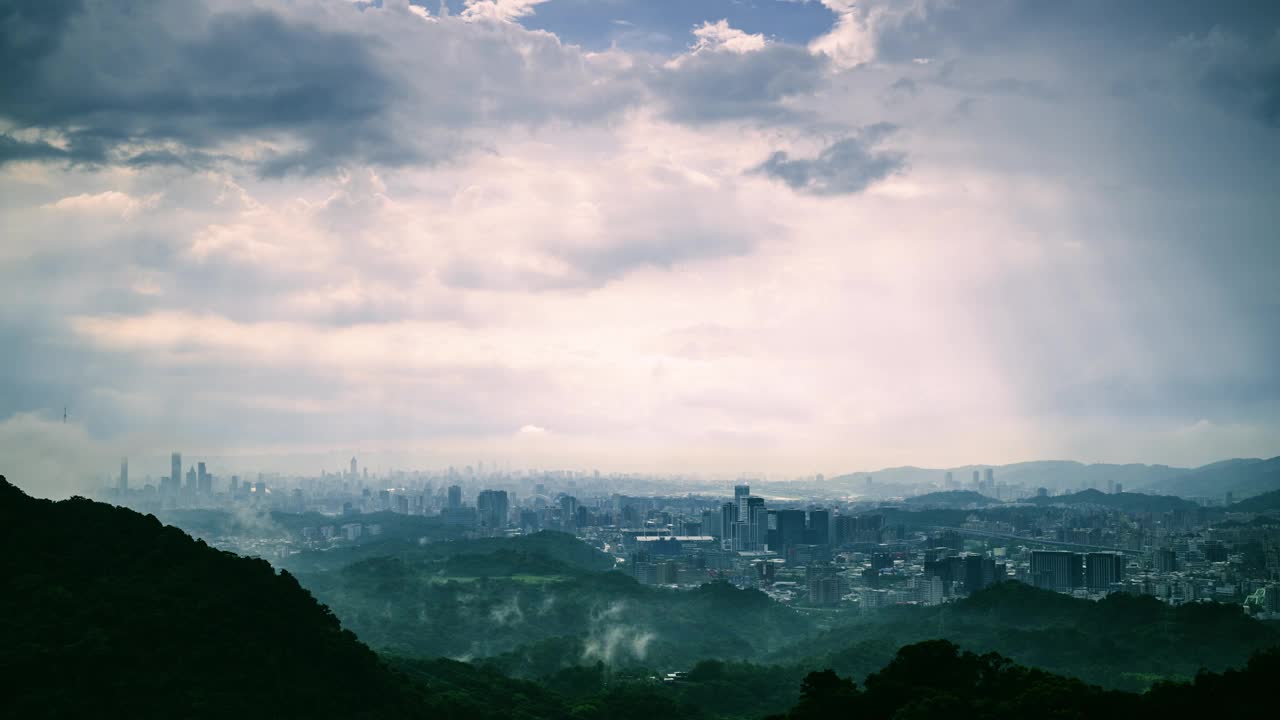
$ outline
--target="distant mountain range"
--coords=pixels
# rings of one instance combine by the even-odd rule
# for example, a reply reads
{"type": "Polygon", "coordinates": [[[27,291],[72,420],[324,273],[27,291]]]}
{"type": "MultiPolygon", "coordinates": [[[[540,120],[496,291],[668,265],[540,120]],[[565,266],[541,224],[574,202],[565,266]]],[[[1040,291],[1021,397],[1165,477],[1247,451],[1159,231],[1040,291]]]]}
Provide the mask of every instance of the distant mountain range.
{"type": "Polygon", "coordinates": [[[975,465],[933,469],[907,466],[846,474],[831,478],[825,483],[828,488],[859,494],[908,494],[922,486],[943,487],[947,473],[951,472],[954,481],[967,489],[975,471],[982,474],[990,468],[998,482],[1023,485],[1032,488],[1043,487],[1057,491],[1066,490],[1109,489],[1111,483],[1122,485],[1125,490],[1164,495],[1223,498],[1230,491],[1236,500],[1280,489],[1280,456],[1268,459],[1230,459],[1195,468],[1137,464],[1088,464],[1072,461],[1052,460],[989,466],[975,465]]]}

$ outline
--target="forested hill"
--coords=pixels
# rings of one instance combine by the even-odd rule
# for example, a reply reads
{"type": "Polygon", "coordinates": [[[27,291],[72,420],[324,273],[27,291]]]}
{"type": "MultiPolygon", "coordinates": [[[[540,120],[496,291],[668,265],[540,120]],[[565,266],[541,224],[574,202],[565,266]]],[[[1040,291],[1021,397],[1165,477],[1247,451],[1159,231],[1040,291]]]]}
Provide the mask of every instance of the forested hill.
{"type": "Polygon", "coordinates": [[[30,498],[0,476],[0,574],[5,586],[0,596],[0,673],[6,688],[0,695],[0,717],[425,717],[429,707],[399,675],[392,672],[287,573],[277,574],[268,563],[215,550],[148,515],[79,498],[56,502],[30,498]]]}

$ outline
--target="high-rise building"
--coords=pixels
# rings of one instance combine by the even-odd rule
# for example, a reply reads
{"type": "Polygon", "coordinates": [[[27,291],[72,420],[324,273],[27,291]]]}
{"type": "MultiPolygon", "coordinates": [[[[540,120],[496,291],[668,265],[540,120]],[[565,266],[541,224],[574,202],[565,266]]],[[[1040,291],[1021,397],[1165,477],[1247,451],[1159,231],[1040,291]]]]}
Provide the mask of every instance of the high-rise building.
{"type": "Polygon", "coordinates": [[[993,490],[995,486],[994,476],[994,472],[992,468],[988,468],[984,470],[985,481],[985,485],[988,490],[993,490]]]}
{"type": "Polygon", "coordinates": [[[972,483],[973,489],[978,490],[981,488],[980,478],[979,471],[975,469],[972,472],[972,483]]]}
{"type": "Polygon", "coordinates": [[[1092,552],[1085,555],[1085,566],[1086,586],[1091,590],[1104,590],[1123,580],[1126,562],[1123,554],[1108,552],[1092,552]]]}
{"type": "Polygon", "coordinates": [[[954,479],[953,474],[950,470],[945,473],[944,490],[951,490],[955,489],[954,479]]]}
{"type": "Polygon", "coordinates": [[[737,515],[739,521],[746,521],[748,518],[746,505],[746,501],[750,494],[750,490],[749,485],[743,484],[735,485],[734,492],[734,502],[737,507],[737,515]]]}
{"type": "Polygon", "coordinates": [[[173,452],[171,455],[171,473],[167,485],[169,491],[175,492],[181,488],[182,480],[182,457],[180,452],[173,452]]]}
{"type": "Polygon", "coordinates": [[[768,514],[763,497],[750,496],[747,501],[747,520],[749,536],[746,549],[753,550],[763,550],[767,543],[768,527],[768,514]]]}
{"type": "Polygon", "coordinates": [[[197,477],[196,490],[201,493],[206,494],[211,493],[212,485],[212,478],[207,472],[206,466],[205,462],[197,462],[197,477]]]}
{"type": "Polygon", "coordinates": [[[509,512],[508,496],[504,490],[484,490],[479,493],[477,500],[477,507],[480,527],[493,533],[500,532],[507,527],[509,512]]]}
{"type": "Polygon", "coordinates": [[[805,511],[796,509],[783,509],[775,511],[775,520],[776,530],[775,534],[777,547],[769,547],[784,557],[787,556],[789,548],[805,542],[805,511]]]}
{"type": "Polygon", "coordinates": [[[1153,562],[1155,569],[1159,572],[1175,572],[1178,568],[1177,558],[1175,550],[1166,548],[1156,550],[1153,555],[1153,562]]]}
{"type": "Polygon", "coordinates": [[[964,580],[967,591],[972,594],[977,592],[996,583],[999,579],[996,572],[996,565],[993,559],[977,555],[964,555],[964,580]]]}
{"type": "Polygon", "coordinates": [[[121,460],[117,489],[122,493],[127,492],[128,488],[128,462],[126,457],[121,460]]]}
{"type": "Polygon", "coordinates": [[[1032,551],[1029,571],[1034,586],[1052,590],[1069,590],[1083,586],[1083,564],[1081,555],[1066,551],[1032,551]]]}
{"type": "Polygon", "coordinates": [[[357,460],[354,456],[350,460],[350,478],[355,481],[358,477],[357,468],[357,460]]]}
{"type": "Polygon", "coordinates": [[[831,518],[830,511],[823,509],[809,510],[805,541],[807,544],[822,545],[827,545],[831,543],[831,518]]]}
{"type": "Polygon", "coordinates": [[[461,487],[457,485],[450,485],[447,490],[447,508],[454,509],[460,508],[462,504],[461,497],[461,487]]]}
{"type": "Polygon", "coordinates": [[[560,498],[561,518],[561,524],[564,531],[572,533],[577,529],[578,523],[578,503],[575,496],[565,495],[560,498]]]}
{"type": "Polygon", "coordinates": [[[817,606],[838,604],[843,594],[843,587],[836,569],[830,565],[820,564],[811,564],[806,567],[805,579],[809,594],[809,604],[817,606]]]}
{"type": "Polygon", "coordinates": [[[737,505],[734,503],[726,502],[721,506],[720,515],[720,539],[723,547],[727,548],[732,547],[732,543],[734,539],[734,530],[737,519],[737,505]]]}
{"type": "Polygon", "coordinates": [[[186,477],[186,484],[184,489],[188,492],[194,492],[196,488],[197,478],[196,469],[193,467],[189,467],[186,477]]]}

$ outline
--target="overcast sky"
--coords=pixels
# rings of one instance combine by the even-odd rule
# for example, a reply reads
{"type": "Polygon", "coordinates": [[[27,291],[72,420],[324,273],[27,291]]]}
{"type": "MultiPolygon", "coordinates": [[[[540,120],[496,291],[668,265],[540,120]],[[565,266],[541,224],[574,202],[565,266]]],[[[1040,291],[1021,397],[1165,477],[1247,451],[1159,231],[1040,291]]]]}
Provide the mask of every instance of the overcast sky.
{"type": "Polygon", "coordinates": [[[170,449],[304,471],[356,452],[404,467],[508,461],[517,466],[803,474],[910,464],[938,466],[1047,458],[1180,464],[1280,454],[1280,4],[1265,2],[726,0],[384,0],[40,1],[0,4],[0,472],[30,477],[110,469],[121,454],[160,474],[170,449]]]}

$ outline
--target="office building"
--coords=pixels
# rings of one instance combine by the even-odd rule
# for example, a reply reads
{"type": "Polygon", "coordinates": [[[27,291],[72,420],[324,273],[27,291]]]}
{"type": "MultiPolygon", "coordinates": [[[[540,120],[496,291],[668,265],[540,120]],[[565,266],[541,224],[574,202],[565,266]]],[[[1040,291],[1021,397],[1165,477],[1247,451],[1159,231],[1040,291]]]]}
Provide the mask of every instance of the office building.
{"type": "Polygon", "coordinates": [[[1083,564],[1081,555],[1065,551],[1032,551],[1029,570],[1032,584],[1038,587],[1058,591],[1070,590],[1083,586],[1083,564]]]}
{"type": "Polygon", "coordinates": [[[1126,562],[1123,554],[1108,552],[1092,552],[1085,555],[1086,587],[1091,590],[1105,590],[1122,581],[1126,562]]]}
{"type": "Polygon", "coordinates": [[[841,579],[834,567],[823,564],[811,564],[806,567],[805,578],[809,596],[809,605],[824,606],[838,604],[843,594],[841,579]]]}
{"type": "Polygon", "coordinates": [[[808,511],[808,523],[806,530],[805,543],[815,545],[827,545],[831,543],[831,518],[830,511],[823,509],[808,511]]]}
{"type": "Polygon", "coordinates": [[[775,528],[774,539],[770,543],[770,549],[778,552],[785,558],[789,548],[805,542],[806,519],[804,510],[792,509],[782,509],[773,511],[775,528]]]}
{"type": "Polygon", "coordinates": [[[461,493],[461,488],[457,485],[450,485],[447,490],[447,507],[450,509],[457,509],[462,506],[461,493]]]}
{"type": "Polygon", "coordinates": [[[182,457],[180,452],[173,452],[171,455],[171,470],[166,489],[170,491],[175,492],[181,488],[182,478],[182,457]]]}
{"type": "Polygon", "coordinates": [[[737,507],[737,516],[739,521],[744,521],[748,518],[746,506],[747,499],[750,495],[750,489],[749,485],[743,484],[735,485],[734,492],[734,502],[737,507]]]}
{"type": "Polygon", "coordinates": [[[727,549],[733,547],[735,531],[735,527],[737,520],[737,503],[726,503],[721,506],[720,519],[720,538],[722,546],[727,549]]]}
{"type": "Polygon", "coordinates": [[[501,532],[507,525],[509,510],[509,505],[507,493],[501,490],[482,490],[477,499],[477,508],[480,527],[493,533],[501,532]]]}

